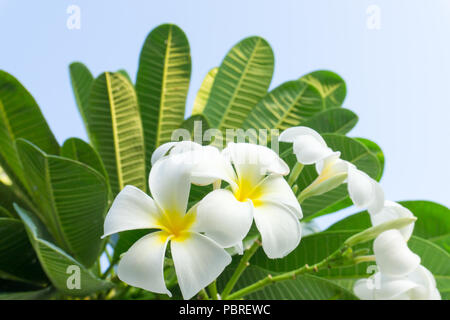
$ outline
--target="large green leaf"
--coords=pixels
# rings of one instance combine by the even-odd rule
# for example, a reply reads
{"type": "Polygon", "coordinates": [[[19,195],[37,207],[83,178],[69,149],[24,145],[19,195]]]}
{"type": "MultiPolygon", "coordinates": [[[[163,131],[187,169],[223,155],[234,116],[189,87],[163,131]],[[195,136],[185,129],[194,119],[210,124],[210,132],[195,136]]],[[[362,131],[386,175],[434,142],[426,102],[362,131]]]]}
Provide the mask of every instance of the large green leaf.
{"type": "Polygon", "coordinates": [[[241,128],[244,121],[251,110],[266,93],[271,81],[274,67],[274,58],[272,50],[269,44],[263,39],[259,37],[249,37],[236,44],[228,53],[220,66],[211,89],[209,98],[203,112],[209,121],[212,127],[222,130],[229,128],[241,128]]]}
{"type": "Polygon", "coordinates": [[[142,190],[146,190],[146,183],[144,141],[142,123],[140,117],[138,104],[134,89],[130,82],[123,75],[107,72],[102,74],[94,81],[89,100],[88,115],[91,131],[91,137],[93,145],[100,155],[107,171],[112,191],[114,196],[127,185],[134,185],[142,190]]]}
{"type": "MultiPolygon", "coordinates": [[[[284,83],[265,95],[250,112],[243,123],[243,128],[267,129],[267,130],[276,129],[284,130],[290,127],[296,126],[306,119],[323,110],[321,103],[321,97],[318,91],[313,86],[297,80],[284,83]]],[[[245,115],[241,115],[243,118],[245,115]]]]}
{"type": "Polygon", "coordinates": [[[300,81],[307,83],[315,87],[319,92],[321,96],[322,104],[322,108],[325,109],[337,107],[341,106],[346,96],[346,86],[344,80],[337,74],[333,72],[325,70],[319,70],[308,74],[301,77],[300,81]]]}
{"type": "Polygon", "coordinates": [[[43,116],[35,100],[16,78],[4,71],[0,70],[0,157],[1,159],[0,164],[4,169],[12,180],[20,184],[24,184],[25,180],[15,147],[14,141],[19,138],[24,138],[34,143],[47,153],[54,154],[59,154],[59,146],[55,138],[43,116]]]}
{"type": "Polygon", "coordinates": [[[83,163],[89,166],[94,169],[101,174],[107,179],[107,175],[106,170],[101,159],[96,150],[92,148],[89,144],[82,140],[78,138],[68,138],[64,143],[61,149],[61,156],[83,163]]]}
{"type": "MultiPolygon", "coordinates": [[[[450,253],[450,210],[446,207],[436,203],[428,201],[403,201],[399,203],[407,208],[418,218],[415,224],[413,235],[426,239],[441,247],[450,253]]],[[[369,228],[371,225],[369,215],[366,211],[357,213],[339,221],[331,226],[328,230],[348,230],[369,228]]]]}
{"type": "MultiPolygon", "coordinates": [[[[341,158],[354,164],[359,169],[365,172],[374,179],[378,179],[382,171],[382,167],[377,157],[362,143],[354,139],[342,135],[334,134],[322,134],[325,140],[330,148],[341,152],[341,158]]],[[[314,217],[339,210],[349,206],[352,204],[348,196],[347,185],[344,184],[324,194],[306,199],[302,204],[302,208],[304,217],[310,219],[314,217]]],[[[304,168],[296,182],[300,192],[314,181],[317,176],[316,168],[311,165],[304,168]]],[[[283,143],[283,148],[280,154],[288,163],[291,167],[296,162],[296,158],[292,153],[292,146],[286,147],[283,143]]]]}
{"type": "Polygon", "coordinates": [[[80,296],[107,289],[111,287],[112,283],[97,278],[92,272],[87,269],[79,262],[53,243],[51,237],[46,232],[44,227],[33,215],[17,206],[16,207],[17,211],[23,221],[31,243],[45,272],[52,283],[59,291],[67,295],[80,296]],[[70,276],[71,276],[69,267],[79,268],[80,274],[80,289],[76,288],[70,289],[67,284],[70,276]]]}
{"type": "Polygon", "coordinates": [[[90,131],[87,114],[89,96],[92,85],[94,81],[94,77],[87,67],[83,64],[79,62],[73,62],[69,67],[70,77],[73,91],[79,112],[81,116],[85,126],[88,136],[90,136],[90,131]]]}
{"type": "Polygon", "coordinates": [[[209,98],[212,86],[218,71],[218,67],[214,67],[216,68],[211,69],[205,77],[202,83],[200,88],[197,93],[196,97],[194,101],[194,107],[193,105],[192,115],[201,114],[203,111],[206,105],[209,98]]]}
{"type": "MultiPolygon", "coordinates": [[[[178,128],[184,119],[186,99],[189,85],[191,70],[191,63],[189,43],[183,31],[175,25],[165,24],[154,29],[148,36],[144,43],[140,56],[136,82],[136,87],[144,129],[145,141],[145,148],[147,159],[151,158],[152,153],[156,147],[171,140],[172,131],[178,128]]],[[[150,161],[148,160],[147,169],[148,174],[150,167],[150,161]]]]}
{"type": "Polygon", "coordinates": [[[330,108],[332,109],[327,109],[317,114],[312,117],[301,123],[302,126],[306,126],[311,128],[315,130],[321,134],[328,133],[333,133],[345,135],[357,124],[358,118],[356,114],[350,110],[342,108],[330,108]]]}
{"type": "Polygon", "coordinates": [[[42,300],[50,298],[54,291],[54,287],[48,287],[41,289],[41,288],[14,286],[8,285],[4,285],[0,280],[0,300],[42,300]]]}
{"type": "Polygon", "coordinates": [[[0,278],[12,280],[42,286],[49,282],[48,281],[36,257],[36,255],[29,241],[22,222],[19,220],[11,218],[4,218],[0,217],[0,278]]]}
{"type": "Polygon", "coordinates": [[[21,161],[27,178],[29,191],[38,206],[43,219],[59,246],[73,255],[86,266],[92,265],[97,258],[102,247],[101,237],[103,230],[103,222],[108,203],[108,191],[104,177],[93,169],[79,162],[57,156],[48,155],[30,143],[25,140],[19,139],[16,144],[21,161]]]}

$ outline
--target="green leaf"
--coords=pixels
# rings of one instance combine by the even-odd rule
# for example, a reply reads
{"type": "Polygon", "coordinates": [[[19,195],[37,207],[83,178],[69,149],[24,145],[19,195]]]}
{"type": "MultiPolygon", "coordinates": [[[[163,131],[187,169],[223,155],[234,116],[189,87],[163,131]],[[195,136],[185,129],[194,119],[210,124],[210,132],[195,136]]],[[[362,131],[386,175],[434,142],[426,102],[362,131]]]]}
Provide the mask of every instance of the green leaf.
{"type": "Polygon", "coordinates": [[[17,291],[10,291],[6,292],[3,290],[1,290],[2,285],[0,283],[0,300],[44,300],[50,298],[54,291],[53,287],[49,287],[42,289],[38,289],[24,290],[24,289],[17,291]]]}
{"type": "Polygon", "coordinates": [[[384,169],[385,160],[383,151],[382,150],[376,143],[370,140],[363,138],[353,138],[356,140],[362,143],[376,156],[380,163],[382,170],[376,180],[380,180],[382,176],[384,169]]]}
{"type": "Polygon", "coordinates": [[[185,129],[189,132],[190,136],[190,140],[198,143],[204,145],[209,144],[209,141],[204,141],[203,136],[204,138],[205,131],[211,128],[207,120],[204,116],[200,114],[196,114],[191,116],[182,123],[181,128],[185,129]]]}
{"type": "Polygon", "coordinates": [[[79,162],[57,156],[48,155],[30,143],[25,140],[19,139],[16,143],[20,158],[27,178],[29,191],[38,206],[43,220],[57,242],[63,249],[72,254],[86,266],[92,265],[98,257],[102,247],[101,237],[103,230],[103,222],[108,203],[108,191],[104,177],[93,169],[79,162]]]}
{"type": "Polygon", "coordinates": [[[1,158],[0,164],[12,180],[21,185],[25,183],[25,177],[22,171],[15,147],[14,141],[19,138],[23,138],[32,142],[49,154],[59,154],[59,146],[55,138],[43,116],[35,100],[16,78],[4,71],[0,71],[0,157],[1,158]]]}
{"type": "Polygon", "coordinates": [[[30,243],[22,222],[19,220],[11,218],[4,218],[0,217],[0,278],[22,282],[39,286],[44,286],[48,281],[36,257],[36,255],[30,243]]]}
{"type": "Polygon", "coordinates": [[[331,108],[323,111],[317,114],[301,123],[302,126],[306,126],[311,128],[315,130],[321,134],[328,133],[333,133],[345,135],[355,126],[358,121],[358,118],[356,114],[350,110],[342,108],[331,108]]]}
{"type": "Polygon", "coordinates": [[[82,140],[78,138],[68,138],[64,143],[61,149],[61,156],[67,158],[83,163],[90,167],[94,169],[101,174],[107,179],[107,175],[106,170],[96,150],[92,148],[89,144],[82,140]]]}
{"type": "MultiPolygon", "coordinates": [[[[321,98],[319,92],[312,86],[297,80],[284,83],[267,94],[258,103],[250,112],[243,123],[243,128],[267,129],[267,130],[276,129],[284,130],[290,127],[297,126],[306,119],[314,115],[318,112],[322,111],[321,98]]],[[[246,115],[240,115],[242,118],[246,115]]]]}
{"type": "MultiPolygon", "coordinates": [[[[362,143],[354,139],[344,136],[336,134],[323,134],[324,139],[331,149],[341,152],[341,158],[354,164],[359,169],[365,172],[376,180],[380,175],[382,168],[376,156],[362,143]]],[[[303,216],[309,220],[314,217],[339,210],[349,206],[352,204],[348,196],[347,185],[345,184],[323,194],[306,199],[302,204],[303,216]]],[[[317,175],[315,167],[311,165],[305,167],[296,182],[298,186],[299,193],[313,182],[317,175]]],[[[282,150],[281,156],[292,166],[297,160],[292,155],[292,147],[282,150]]]]}
{"type": "Polygon", "coordinates": [[[206,105],[210,95],[211,89],[219,68],[215,67],[216,68],[211,69],[205,77],[202,83],[200,88],[197,93],[196,97],[194,101],[194,107],[193,105],[192,115],[201,114],[202,114],[203,111],[206,105]]]}
{"type": "Polygon", "coordinates": [[[118,70],[116,73],[118,73],[122,75],[132,84],[133,84],[133,82],[127,71],[123,69],[118,70]]]}
{"type": "Polygon", "coordinates": [[[340,76],[333,72],[324,70],[319,70],[308,74],[301,77],[300,81],[307,83],[315,87],[319,92],[321,96],[322,104],[322,109],[327,109],[341,106],[346,96],[346,86],[344,80],[340,76]]]}
{"type": "Polygon", "coordinates": [[[123,75],[107,72],[99,76],[94,82],[89,100],[88,114],[91,131],[92,144],[100,155],[106,169],[111,187],[114,196],[127,185],[132,185],[146,191],[147,180],[145,169],[146,161],[144,149],[144,141],[142,123],[140,117],[138,104],[134,89],[128,80],[123,75]]]}
{"type": "Polygon", "coordinates": [[[211,89],[210,95],[207,103],[203,111],[212,127],[222,130],[229,128],[241,128],[244,121],[251,110],[255,107],[258,102],[267,92],[272,78],[274,67],[274,58],[272,50],[269,44],[263,39],[259,37],[249,37],[236,44],[227,54],[220,66],[211,89]]]}
{"type": "Polygon", "coordinates": [[[78,109],[83,121],[88,136],[90,136],[90,130],[88,120],[89,120],[87,115],[88,111],[88,104],[89,96],[92,85],[94,81],[94,77],[87,67],[83,64],[79,62],[75,62],[69,65],[69,69],[72,88],[74,94],[78,109]]]}
{"type": "MultiPolygon", "coordinates": [[[[152,152],[160,145],[171,140],[172,132],[180,126],[184,119],[185,107],[191,72],[191,61],[189,44],[185,34],[180,28],[172,24],[163,24],[152,30],[145,41],[140,55],[136,86],[145,137],[145,150],[147,158],[151,159],[152,152]]],[[[151,163],[148,159],[147,172],[148,174],[151,163]]]]}
{"type": "Polygon", "coordinates": [[[50,237],[47,233],[43,225],[34,217],[29,213],[17,206],[15,206],[18,213],[23,221],[28,234],[29,239],[35,250],[42,267],[54,286],[61,292],[68,295],[79,296],[87,295],[98,291],[107,289],[112,287],[112,283],[97,278],[92,272],[87,269],[79,262],[53,243],[50,237]],[[80,271],[80,288],[69,289],[67,283],[71,274],[67,272],[70,266],[78,267],[80,271]]]}

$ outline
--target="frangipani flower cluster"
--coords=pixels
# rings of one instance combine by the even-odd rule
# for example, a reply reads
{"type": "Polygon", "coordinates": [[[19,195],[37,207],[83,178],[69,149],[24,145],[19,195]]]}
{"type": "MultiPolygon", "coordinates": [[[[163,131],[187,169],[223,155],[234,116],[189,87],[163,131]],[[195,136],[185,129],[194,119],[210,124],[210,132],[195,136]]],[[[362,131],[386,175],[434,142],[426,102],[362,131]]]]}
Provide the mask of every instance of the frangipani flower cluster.
{"type": "MultiPolygon", "coordinates": [[[[216,279],[231,261],[231,256],[225,249],[234,247],[238,253],[243,254],[243,241],[254,223],[260,234],[263,250],[269,258],[283,258],[300,244],[302,211],[300,205],[303,199],[324,193],[346,182],[349,195],[355,206],[368,210],[374,226],[393,220],[413,216],[409,210],[394,202],[385,200],[383,190],[376,181],[350,163],[340,158],[340,152],[333,151],[316,131],[306,127],[296,127],[285,130],[280,136],[280,141],[291,142],[300,166],[314,164],[319,176],[302,191],[298,200],[284,176],[290,173],[289,167],[274,151],[266,147],[247,143],[230,143],[222,150],[188,141],[165,143],[154,151],[149,179],[150,196],[132,186],[126,186],[116,198],[105,220],[104,237],[127,230],[146,229],[156,230],[138,240],[121,258],[118,268],[118,277],[128,284],[158,293],[172,295],[165,285],[164,268],[169,244],[171,257],[183,297],[189,299],[216,279]],[[191,184],[202,186],[213,185],[213,190],[197,203],[188,208],[191,184]]],[[[415,227],[411,224],[398,230],[391,230],[381,233],[375,241],[374,246],[376,261],[380,271],[371,279],[366,279],[356,282],[354,290],[361,299],[435,299],[440,297],[434,279],[430,272],[420,265],[420,258],[409,250],[406,243],[415,227]]]]}
{"type": "Polygon", "coordinates": [[[301,236],[301,228],[299,220],[302,216],[302,211],[294,193],[282,176],[289,174],[289,166],[273,151],[265,147],[246,143],[231,143],[222,151],[210,146],[204,147],[193,142],[165,143],[155,151],[152,157],[152,167],[149,179],[151,197],[131,186],[125,187],[115,200],[105,220],[105,236],[127,230],[144,229],[158,229],[136,242],[122,257],[118,267],[118,277],[126,283],[154,292],[170,294],[165,284],[163,275],[165,254],[169,242],[172,257],[179,285],[184,298],[188,299],[216,279],[231,261],[231,256],[223,249],[235,246],[239,252],[243,251],[242,242],[254,222],[261,235],[263,249],[269,258],[282,258],[298,246],[301,236]],[[214,185],[215,189],[188,210],[188,200],[191,183],[199,185],[214,185]],[[223,189],[219,188],[222,180],[229,185],[223,189]]]}
{"type": "MultiPolygon", "coordinates": [[[[383,190],[376,181],[347,161],[340,159],[340,153],[329,148],[323,138],[315,131],[306,127],[296,127],[285,130],[280,136],[280,141],[293,143],[293,149],[299,163],[304,164],[315,164],[318,175],[315,181],[302,192],[303,198],[324,193],[338,186],[343,183],[347,183],[349,196],[356,206],[368,210],[373,227],[395,219],[413,217],[412,213],[406,208],[397,203],[385,200],[383,190]]],[[[380,234],[374,241],[374,250],[376,262],[379,270],[372,278],[359,280],[355,283],[354,292],[360,299],[419,299],[424,300],[441,298],[433,275],[424,267],[420,265],[420,257],[409,250],[407,242],[413,231],[414,225],[413,223],[398,230],[389,230],[380,234]]]]}

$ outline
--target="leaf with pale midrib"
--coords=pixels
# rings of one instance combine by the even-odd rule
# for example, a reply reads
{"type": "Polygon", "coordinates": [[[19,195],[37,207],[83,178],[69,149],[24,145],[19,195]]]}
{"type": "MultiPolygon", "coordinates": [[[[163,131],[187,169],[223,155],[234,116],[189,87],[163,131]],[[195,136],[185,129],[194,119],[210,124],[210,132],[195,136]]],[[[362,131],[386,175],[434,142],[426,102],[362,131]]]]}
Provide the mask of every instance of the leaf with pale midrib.
{"type": "Polygon", "coordinates": [[[110,282],[97,278],[91,271],[87,269],[79,262],[53,243],[52,239],[49,236],[44,227],[33,215],[17,206],[15,206],[16,210],[24,223],[26,229],[31,243],[46,274],[56,288],[62,293],[73,296],[84,296],[92,293],[111,288],[114,285],[110,282]],[[69,289],[67,285],[67,281],[70,275],[66,272],[69,266],[76,266],[80,268],[80,289],[69,289]]]}
{"type": "Polygon", "coordinates": [[[57,156],[47,155],[26,140],[19,139],[16,143],[19,155],[27,178],[29,191],[38,207],[43,219],[59,246],[74,256],[86,266],[92,265],[97,258],[102,248],[103,219],[108,203],[108,190],[104,177],[98,172],[82,163],[69,159],[57,156]]]}
{"type": "Polygon", "coordinates": [[[147,178],[145,171],[146,164],[143,131],[137,100],[133,86],[125,77],[119,74],[106,72],[99,76],[94,82],[89,99],[88,115],[91,131],[92,144],[99,153],[108,174],[110,184],[114,196],[127,185],[132,185],[145,191],[147,178]]]}
{"type": "Polygon", "coordinates": [[[232,48],[227,54],[219,68],[212,87],[208,101],[203,111],[212,127],[222,130],[229,128],[241,128],[244,121],[250,111],[267,92],[271,81],[274,67],[274,58],[272,50],[269,44],[263,39],[259,37],[250,37],[241,41],[232,48]]]}
{"type": "Polygon", "coordinates": [[[27,139],[39,147],[46,152],[52,154],[59,154],[59,146],[44,117],[35,100],[27,90],[16,78],[4,71],[0,70],[0,164],[6,172],[10,178],[20,186],[24,186],[26,178],[23,174],[14,144],[15,139],[22,138],[27,139]]]}
{"type": "Polygon", "coordinates": [[[180,126],[184,119],[186,101],[191,72],[191,60],[189,43],[183,31],[174,24],[165,24],[159,26],[150,32],[144,43],[140,56],[136,82],[136,88],[144,130],[145,140],[145,149],[147,160],[147,175],[149,172],[151,155],[156,148],[163,143],[171,141],[172,132],[180,126]]]}

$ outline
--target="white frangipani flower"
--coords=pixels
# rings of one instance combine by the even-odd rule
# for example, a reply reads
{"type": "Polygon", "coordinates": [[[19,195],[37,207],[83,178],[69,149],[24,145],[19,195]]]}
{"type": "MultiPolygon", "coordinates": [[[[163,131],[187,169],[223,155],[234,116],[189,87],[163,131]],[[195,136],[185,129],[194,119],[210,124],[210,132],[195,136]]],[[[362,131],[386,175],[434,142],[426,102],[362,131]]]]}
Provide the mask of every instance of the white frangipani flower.
{"type": "Polygon", "coordinates": [[[219,276],[224,269],[231,261],[231,257],[219,243],[221,242],[233,245],[241,241],[233,231],[236,225],[232,222],[232,216],[220,216],[212,212],[210,216],[206,211],[198,214],[195,206],[186,213],[191,182],[190,177],[192,164],[186,164],[178,154],[170,157],[164,157],[154,163],[150,173],[149,184],[152,198],[133,186],[126,186],[116,198],[106,218],[104,228],[104,237],[116,233],[128,230],[143,229],[158,229],[137,241],[122,257],[118,267],[118,275],[121,280],[131,285],[154,292],[171,295],[164,282],[163,269],[166,249],[169,242],[176,273],[182,294],[185,299],[189,299],[219,276]],[[217,225],[220,225],[220,235],[216,231],[217,225]]]}
{"type": "MultiPolygon", "coordinates": [[[[234,233],[243,239],[250,229],[253,219],[261,235],[263,249],[269,258],[280,258],[285,256],[300,244],[301,228],[299,220],[302,216],[302,211],[293,191],[282,176],[289,173],[289,166],[272,150],[262,146],[245,143],[229,143],[227,147],[221,152],[208,149],[210,163],[197,167],[192,174],[194,183],[201,184],[207,184],[219,180],[225,180],[231,188],[215,190],[207,195],[199,204],[197,209],[198,215],[205,221],[214,215],[218,217],[230,217],[234,226],[234,233]]],[[[220,238],[226,237],[223,231],[221,225],[217,225],[217,230],[207,230],[204,234],[217,238],[222,245],[226,246],[232,244],[220,238]]]]}
{"type": "Polygon", "coordinates": [[[376,262],[379,270],[372,278],[358,280],[354,286],[354,292],[360,299],[371,300],[436,300],[440,299],[440,295],[437,289],[435,280],[431,272],[424,267],[420,265],[420,257],[413,253],[408,247],[404,237],[399,230],[394,229],[383,232],[374,240],[374,249],[376,262]]]}
{"type": "MultiPolygon", "coordinates": [[[[373,227],[389,221],[401,218],[409,218],[414,217],[411,211],[406,208],[395,202],[386,200],[383,207],[380,211],[374,213],[369,209],[370,216],[373,227]]],[[[405,241],[409,240],[412,234],[414,227],[414,222],[405,227],[400,229],[399,230],[403,237],[405,241]]]]}
{"type": "Polygon", "coordinates": [[[349,195],[355,205],[360,208],[369,209],[375,213],[382,209],[384,202],[384,195],[383,191],[377,182],[362,171],[358,170],[354,165],[344,160],[340,159],[340,152],[333,152],[326,144],[322,137],[313,129],[306,127],[294,127],[286,130],[280,135],[280,141],[289,142],[294,143],[293,148],[299,162],[303,164],[316,164],[316,169],[319,175],[314,182],[303,191],[302,198],[318,195],[322,194],[337,187],[342,183],[347,182],[349,195]]]}
{"type": "Polygon", "coordinates": [[[378,272],[368,279],[361,279],[356,282],[354,286],[354,292],[356,296],[363,300],[440,300],[441,298],[440,294],[436,287],[436,282],[430,271],[424,267],[420,265],[413,271],[405,276],[399,277],[394,277],[378,272]]]}
{"type": "Polygon", "coordinates": [[[321,135],[314,130],[308,127],[298,126],[300,127],[294,127],[284,130],[279,137],[279,141],[293,143],[293,151],[297,158],[298,162],[305,165],[314,164],[332,154],[333,152],[327,145],[321,135]]]}
{"type": "Polygon", "coordinates": [[[409,273],[420,265],[420,257],[411,251],[408,247],[403,235],[397,229],[391,229],[380,234],[374,241],[373,248],[377,265],[382,273],[393,276],[401,276],[409,273]]]}

